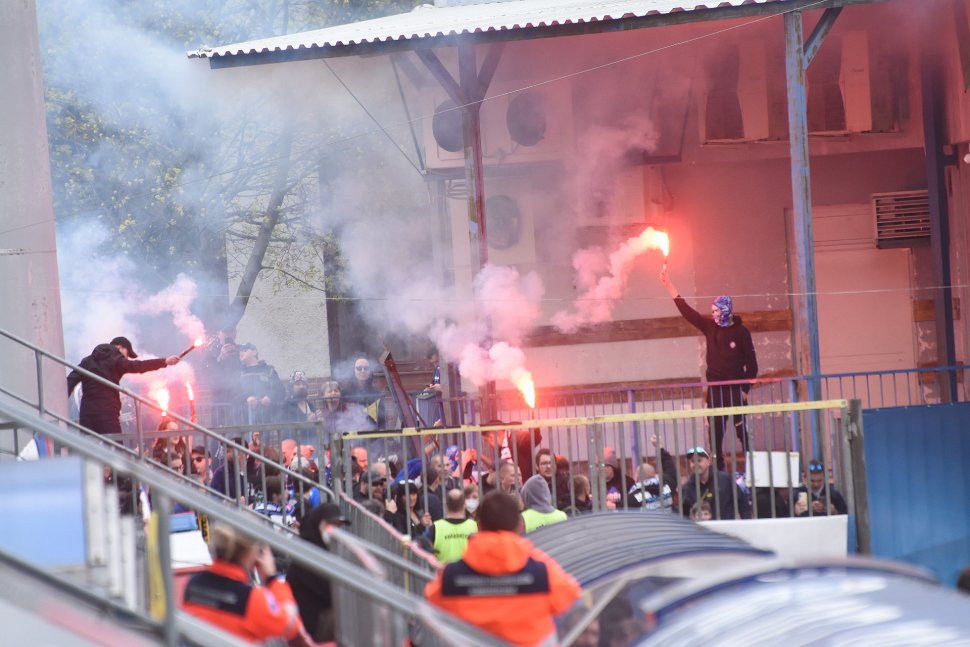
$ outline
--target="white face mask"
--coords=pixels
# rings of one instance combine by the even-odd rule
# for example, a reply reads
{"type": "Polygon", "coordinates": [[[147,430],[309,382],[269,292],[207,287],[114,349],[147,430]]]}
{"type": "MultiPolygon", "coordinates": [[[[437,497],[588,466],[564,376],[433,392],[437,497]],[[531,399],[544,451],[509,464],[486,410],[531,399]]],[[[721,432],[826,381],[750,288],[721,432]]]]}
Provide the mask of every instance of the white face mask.
{"type": "Polygon", "coordinates": [[[473,514],[479,506],[479,499],[467,499],[466,502],[466,509],[469,514],[473,514]]]}

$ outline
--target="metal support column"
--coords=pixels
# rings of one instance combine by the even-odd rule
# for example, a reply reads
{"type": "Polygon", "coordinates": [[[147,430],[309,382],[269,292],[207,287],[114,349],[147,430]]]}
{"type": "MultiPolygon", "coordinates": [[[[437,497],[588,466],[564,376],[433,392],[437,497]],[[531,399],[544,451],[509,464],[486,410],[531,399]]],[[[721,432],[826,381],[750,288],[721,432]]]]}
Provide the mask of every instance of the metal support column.
{"type": "MultiPolygon", "coordinates": [[[[812,222],[810,173],[805,75],[805,61],[803,45],[802,14],[796,11],[784,14],[789,129],[793,202],[793,236],[797,258],[796,272],[798,289],[796,322],[799,332],[799,347],[797,351],[797,367],[802,374],[808,376],[818,375],[820,362],[812,222]]],[[[812,400],[819,400],[819,384],[817,380],[808,380],[808,397],[812,400]]]]}
{"type": "MultiPolygon", "coordinates": [[[[939,368],[955,366],[954,335],[950,259],[950,244],[947,193],[946,166],[949,160],[943,149],[946,142],[945,102],[942,58],[931,50],[931,46],[924,43],[921,53],[921,78],[922,104],[929,206],[937,359],[939,368]]],[[[937,374],[940,402],[957,402],[957,376],[954,371],[937,374]]]]}
{"type": "MultiPolygon", "coordinates": [[[[469,232],[472,257],[472,267],[480,270],[488,261],[488,254],[484,188],[484,172],[480,109],[505,47],[505,43],[495,43],[490,46],[480,71],[477,66],[475,44],[467,44],[458,46],[459,79],[457,83],[432,50],[419,50],[415,52],[455,104],[460,107],[462,115],[465,178],[467,194],[469,232]]],[[[497,418],[493,410],[495,389],[494,382],[484,386],[483,401],[484,405],[483,418],[488,421],[497,418]]]]}

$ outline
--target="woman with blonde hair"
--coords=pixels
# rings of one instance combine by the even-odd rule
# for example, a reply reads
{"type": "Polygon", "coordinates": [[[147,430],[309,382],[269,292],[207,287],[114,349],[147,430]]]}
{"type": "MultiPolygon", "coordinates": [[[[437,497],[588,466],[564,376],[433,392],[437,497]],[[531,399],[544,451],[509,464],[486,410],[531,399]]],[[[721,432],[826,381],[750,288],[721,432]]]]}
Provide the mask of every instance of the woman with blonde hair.
{"type": "Polygon", "coordinates": [[[186,588],[183,604],[185,611],[246,640],[259,643],[276,638],[290,640],[300,633],[301,625],[297,606],[290,588],[284,579],[277,574],[274,558],[268,546],[256,542],[223,524],[215,524],[210,531],[210,549],[214,561],[207,570],[192,577],[186,588]],[[252,577],[253,570],[266,585],[254,585],[252,577]]]}

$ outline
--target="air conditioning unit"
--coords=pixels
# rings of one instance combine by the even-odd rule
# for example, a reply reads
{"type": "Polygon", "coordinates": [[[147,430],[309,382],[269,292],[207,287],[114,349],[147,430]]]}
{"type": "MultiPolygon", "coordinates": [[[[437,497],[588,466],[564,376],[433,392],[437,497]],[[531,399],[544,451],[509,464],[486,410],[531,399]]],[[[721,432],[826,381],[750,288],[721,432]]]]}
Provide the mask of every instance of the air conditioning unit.
{"type": "Polygon", "coordinates": [[[608,174],[609,182],[587,196],[583,204],[576,205],[579,212],[578,225],[582,227],[615,227],[625,225],[658,221],[662,219],[662,180],[659,166],[633,166],[621,168],[608,174]]]}
{"type": "Polygon", "coordinates": [[[494,178],[485,183],[485,206],[489,263],[496,265],[510,265],[531,264],[536,262],[536,252],[534,218],[531,183],[527,178],[494,178]]]}
{"type": "Polygon", "coordinates": [[[930,245],[930,228],[928,191],[915,191],[872,194],[872,206],[876,232],[876,246],[881,249],[908,247],[925,247],[930,245]]]}
{"type": "MultiPolygon", "coordinates": [[[[481,120],[484,162],[486,166],[558,160],[569,154],[574,148],[571,84],[568,79],[519,90],[532,84],[528,81],[496,82],[491,84],[485,100],[481,105],[481,120]]],[[[429,168],[452,168],[463,165],[464,159],[461,112],[441,88],[426,88],[423,98],[424,114],[433,114],[432,120],[424,119],[424,138],[429,168]]]]}
{"type": "Polygon", "coordinates": [[[706,72],[706,88],[698,96],[698,119],[700,131],[700,141],[705,144],[732,143],[769,139],[769,105],[765,46],[763,41],[751,40],[739,43],[719,46],[707,55],[704,67],[706,72]]]}

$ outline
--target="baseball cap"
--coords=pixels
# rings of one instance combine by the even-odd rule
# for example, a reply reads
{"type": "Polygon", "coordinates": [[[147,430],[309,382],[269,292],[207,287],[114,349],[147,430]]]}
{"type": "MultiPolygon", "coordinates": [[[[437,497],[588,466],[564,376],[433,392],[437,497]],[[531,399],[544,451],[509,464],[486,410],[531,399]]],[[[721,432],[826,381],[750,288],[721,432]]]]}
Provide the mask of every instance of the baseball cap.
{"type": "Polygon", "coordinates": [[[361,476],[361,483],[377,483],[382,481],[386,483],[386,477],[385,477],[375,470],[369,470],[361,476]]]}
{"type": "Polygon", "coordinates": [[[332,503],[325,503],[320,505],[321,519],[331,523],[340,523],[344,524],[349,523],[350,520],[342,514],[339,506],[332,503]]]}
{"type": "Polygon", "coordinates": [[[699,454],[704,456],[710,459],[710,454],[702,447],[695,447],[688,450],[686,454],[689,457],[695,454],[699,454]]]}
{"type": "Polygon", "coordinates": [[[248,343],[239,344],[238,347],[240,350],[245,349],[256,351],[258,349],[251,343],[246,342],[248,343]]]}
{"type": "Polygon", "coordinates": [[[134,351],[131,343],[126,337],[120,336],[113,339],[110,343],[110,345],[115,346],[121,346],[127,350],[129,359],[134,359],[138,357],[138,356],[134,351]]]}

